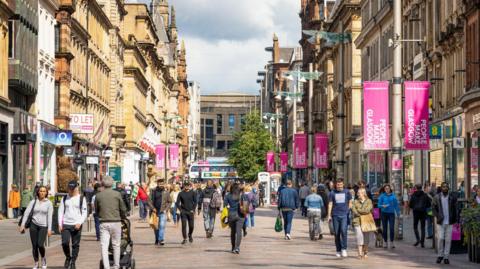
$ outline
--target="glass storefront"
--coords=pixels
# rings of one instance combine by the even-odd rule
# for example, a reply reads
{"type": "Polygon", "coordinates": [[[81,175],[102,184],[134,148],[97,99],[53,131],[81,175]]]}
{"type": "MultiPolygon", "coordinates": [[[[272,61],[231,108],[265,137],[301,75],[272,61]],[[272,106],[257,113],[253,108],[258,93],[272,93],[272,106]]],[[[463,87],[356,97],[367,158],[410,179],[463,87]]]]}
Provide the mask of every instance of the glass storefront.
{"type": "Polygon", "coordinates": [[[408,184],[409,185],[414,184],[415,182],[415,157],[412,153],[412,155],[405,156],[403,159],[404,171],[404,185],[408,184]]]}
{"type": "Polygon", "coordinates": [[[385,165],[386,163],[386,152],[380,151],[370,151],[362,155],[362,170],[363,180],[367,182],[371,188],[374,187],[380,187],[386,183],[387,178],[385,165]]]}

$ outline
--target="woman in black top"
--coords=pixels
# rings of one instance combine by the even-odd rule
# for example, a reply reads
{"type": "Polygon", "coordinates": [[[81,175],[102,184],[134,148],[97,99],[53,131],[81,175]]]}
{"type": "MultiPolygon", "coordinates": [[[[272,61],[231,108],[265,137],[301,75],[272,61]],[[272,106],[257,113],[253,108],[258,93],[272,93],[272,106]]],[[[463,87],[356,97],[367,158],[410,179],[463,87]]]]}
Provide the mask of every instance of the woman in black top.
{"type": "Polygon", "coordinates": [[[239,182],[232,185],[231,191],[225,197],[224,206],[228,207],[229,211],[228,216],[228,220],[229,226],[231,230],[231,235],[232,253],[239,254],[240,252],[240,247],[242,236],[242,228],[245,221],[245,217],[240,211],[240,199],[245,202],[246,198],[241,190],[239,182]]]}

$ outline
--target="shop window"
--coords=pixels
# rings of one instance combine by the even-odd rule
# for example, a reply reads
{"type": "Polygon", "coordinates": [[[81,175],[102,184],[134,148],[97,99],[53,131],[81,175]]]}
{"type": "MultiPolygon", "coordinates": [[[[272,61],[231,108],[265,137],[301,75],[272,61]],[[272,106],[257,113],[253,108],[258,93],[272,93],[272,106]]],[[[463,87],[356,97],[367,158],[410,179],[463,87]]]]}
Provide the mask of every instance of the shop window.
{"type": "Polygon", "coordinates": [[[217,150],[225,150],[225,141],[217,141],[217,150]]]}
{"type": "Polygon", "coordinates": [[[235,125],[235,115],[233,114],[229,114],[229,129],[232,130],[234,129],[235,125]]]}
{"type": "Polygon", "coordinates": [[[221,114],[217,114],[217,134],[222,134],[223,120],[223,115],[221,114]]]}

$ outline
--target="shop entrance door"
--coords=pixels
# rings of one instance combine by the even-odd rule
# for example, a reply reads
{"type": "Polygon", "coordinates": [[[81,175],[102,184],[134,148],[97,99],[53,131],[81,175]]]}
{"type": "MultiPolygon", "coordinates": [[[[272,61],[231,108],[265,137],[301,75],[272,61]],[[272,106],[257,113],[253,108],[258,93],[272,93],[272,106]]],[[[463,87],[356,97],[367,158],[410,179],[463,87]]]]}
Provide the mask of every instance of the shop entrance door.
{"type": "Polygon", "coordinates": [[[6,215],[7,210],[8,188],[8,130],[8,124],[0,122],[0,212],[6,215]]]}

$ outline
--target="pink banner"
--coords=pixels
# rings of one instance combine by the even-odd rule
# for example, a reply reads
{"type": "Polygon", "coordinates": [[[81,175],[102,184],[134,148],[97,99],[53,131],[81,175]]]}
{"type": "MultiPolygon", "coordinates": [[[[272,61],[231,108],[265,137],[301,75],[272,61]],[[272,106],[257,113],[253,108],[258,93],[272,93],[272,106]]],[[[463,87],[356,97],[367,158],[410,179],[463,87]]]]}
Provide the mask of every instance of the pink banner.
{"type": "Polygon", "coordinates": [[[405,125],[405,140],[404,142],[406,150],[430,150],[429,133],[429,94],[430,82],[422,82],[408,81],[404,82],[405,88],[405,107],[404,111],[405,125]]]}
{"type": "Polygon", "coordinates": [[[171,144],[173,145],[169,145],[169,169],[173,170],[177,170],[179,167],[179,145],[177,144],[171,144]]]}
{"type": "Polygon", "coordinates": [[[303,169],[308,167],[307,160],[307,135],[305,134],[295,134],[294,137],[294,168],[301,169],[303,169]]]}
{"type": "Polygon", "coordinates": [[[288,172],[288,153],[286,152],[282,152],[279,154],[280,160],[280,172],[288,172]]]}
{"type": "Polygon", "coordinates": [[[364,92],[364,150],[388,150],[390,146],[389,131],[389,81],[378,81],[376,82],[363,82],[364,92]]]}
{"type": "Polygon", "coordinates": [[[156,161],[156,168],[159,169],[164,169],[165,167],[165,146],[164,144],[160,144],[155,147],[156,161]]]}
{"type": "Polygon", "coordinates": [[[324,133],[316,133],[314,139],[315,143],[314,154],[314,164],[315,168],[318,168],[323,169],[328,168],[328,135],[324,133]]]}
{"type": "Polygon", "coordinates": [[[266,171],[269,172],[273,172],[275,169],[275,153],[271,151],[270,151],[266,153],[266,171]]]}

